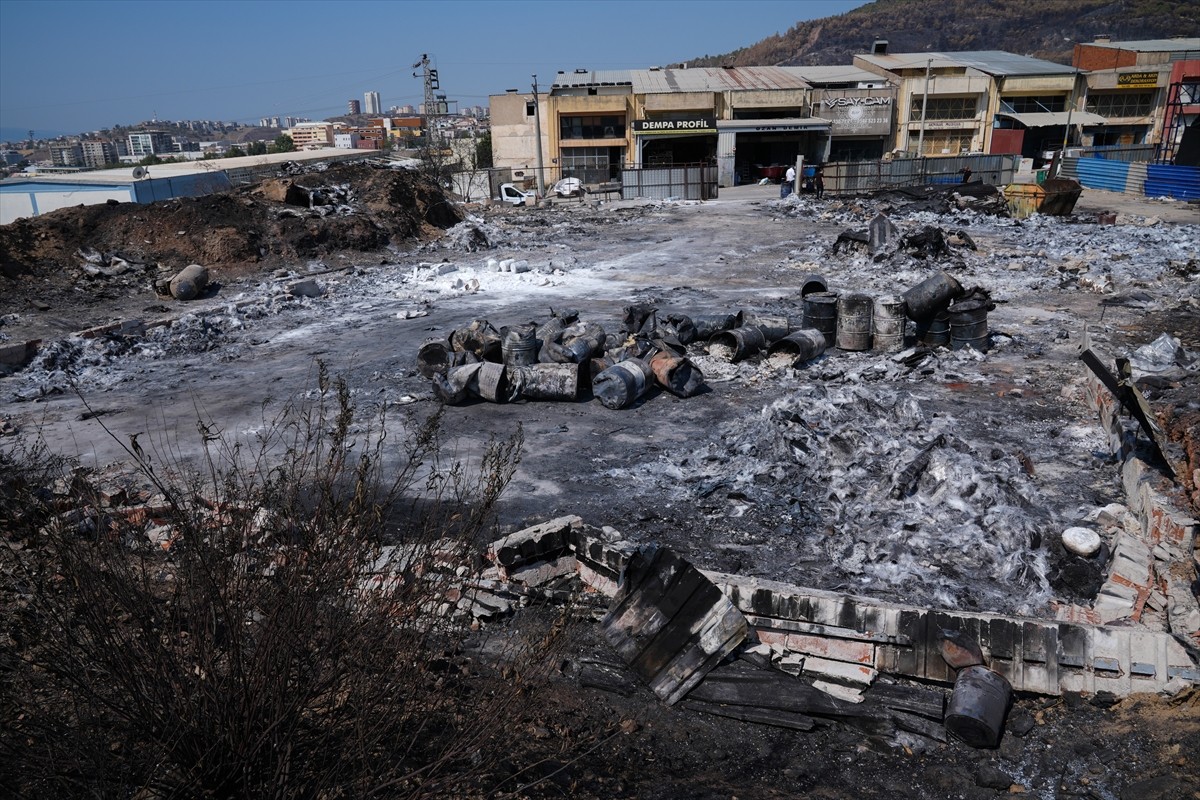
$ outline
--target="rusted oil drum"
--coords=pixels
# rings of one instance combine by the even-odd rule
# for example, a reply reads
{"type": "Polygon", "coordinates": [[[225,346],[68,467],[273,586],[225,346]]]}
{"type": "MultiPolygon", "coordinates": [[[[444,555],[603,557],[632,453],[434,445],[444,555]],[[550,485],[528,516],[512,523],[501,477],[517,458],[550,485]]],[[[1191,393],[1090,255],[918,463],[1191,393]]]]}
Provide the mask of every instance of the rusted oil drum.
{"type": "Polygon", "coordinates": [[[792,333],[771,345],[769,349],[769,354],[784,353],[791,354],[796,357],[793,366],[816,358],[825,351],[827,344],[823,333],[815,329],[801,329],[792,333]]]}
{"type": "Polygon", "coordinates": [[[972,666],[959,670],[943,721],[946,730],[970,746],[985,748],[995,747],[999,742],[1003,729],[1004,720],[1011,697],[1011,686],[1005,677],[994,671],[982,666],[972,666]]]}
{"type": "Polygon", "coordinates": [[[915,327],[915,334],[918,342],[929,347],[950,347],[949,315],[944,311],[931,318],[917,321],[915,327]]]}
{"type": "Polygon", "coordinates": [[[957,350],[969,347],[981,352],[986,352],[989,346],[987,316],[988,312],[988,302],[980,300],[969,300],[953,304],[947,309],[950,333],[951,349],[957,350]]]}
{"type": "Polygon", "coordinates": [[[941,271],[906,291],[903,296],[909,318],[918,321],[930,318],[946,308],[954,298],[960,296],[963,292],[962,286],[955,278],[945,271],[941,271]]]}
{"type": "Polygon", "coordinates": [[[536,327],[531,324],[502,328],[502,348],[503,363],[508,366],[526,366],[537,363],[537,350],[536,327]]]}
{"type": "Polygon", "coordinates": [[[714,335],[710,340],[710,350],[713,345],[724,346],[731,349],[730,361],[735,363],[756,354],[766,347],[767,343],[766,338],[761,330],[756,327],[738,327],[714,335]]]}
{"type": "Polygon", "coordinates": [[[507,374],[513,395],[530,400],[575,401],[579,395],[581,371],[586,367],[577,363],[554,364],[539,363],[534,365],[507,368],[507,374]]]}
{"type": "Polygon", "coordinates": [[[874,349],[881,352],[895,352],[903,349],[907,322],[905,302],[902,297],[891,295],[875,299],[872,323],[873,341],[874,349]]]}
{"type": "Polygon", "coordinates": [[[788,318],[781,316],[772,316],[759,314],[752,312],[740,312],[737,316],[737,327],[754,327],[759,329],[768,343],[776,341],[788,335],[791,329],[788,318]]]}
{"type": "Polygon", "coordinates": [[[715,315],[691,315],[691,320],[696,331],[695,340],[707,340],[718,333],[735,327],[737,323],[737,315],[729,314],[719,314],[715,315]]]}
{"type": "Polygon", "coordinates": [[[614,410],[628,407],[642,397],[653,383],[653,377],[647,365],[641,359],[631,358],[616,364],[600,373],[593,381],[592,388],[593,394],[606,407],[614,410]]]}
{"type": "Polygon", "coordinates": [[[837,305],[839,294],[832,292],[814,292],[804,297],[802,328],[819,330],[824,336],[828,347],[834,346],[837,327],[837,305]]]}
{"type": "Polygon", "coordinates": [[[870,349],[873,312],[873,300],[869,295],[855,293],[839,297],[837,305],[836,345],[840,349],[848,351],[862,351],[870,349]]]}
{"type": "Polygon", "coordinates": [[[705,388],[703,372],[689,359],[682,357],[671,351],[659,351],[649,358],[649,367],[659,385],[677,397],[686,398],[693,396],[705,388]]]}
{"type": "Polygon", "coordinates": [[[418,349],[417,362],[418,371],[423,377],[431,378],[436,374],[445,374],[451,363],[452,348],[450,342],[443,338],[429,338],[418,349]]]}

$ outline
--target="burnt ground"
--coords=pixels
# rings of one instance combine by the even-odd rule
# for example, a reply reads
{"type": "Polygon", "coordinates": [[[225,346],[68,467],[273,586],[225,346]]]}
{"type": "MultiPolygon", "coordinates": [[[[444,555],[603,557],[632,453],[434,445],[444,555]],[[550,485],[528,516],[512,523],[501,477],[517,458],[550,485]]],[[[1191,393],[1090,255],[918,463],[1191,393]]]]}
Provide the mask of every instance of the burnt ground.
{"type": "MultiPolygon", "coordinates": [[[[730,366],[692,350],[711,391],[688,400],[654,393],[629,410],[611,411],[594,402],[495,405],[478,402],[447,409],[446,425],[456,453],[468,456],[522,426],[526,445],[522,464],[501,507],[497,534],[568,512],[637,540],[666,543],[699,566],[894,599],[1037,614],[1052,600],[1086,600],[1099,566],[1069,570],[1056,533],[1122,496],[1118,479],[1083,401],[1076,351],[1084,325],[1103,348],[1128,353],[1167,332],[1197,350],[1196,208],[1086,191],[1073,219],[1018,222],[963,210],[907,212],[899,202],[844,200],[777,202],[773,187],[741,187],[708,204],[562,204],[549,209],[483,210],[440,240],[427,240],[437,199],[409,206],[402,176],[380,171],[387,188],[374,195],[328,170],[306,185],[357,187],[345,212],[280,216],[287,185],[159,207],[75,209],[0,230],[2,335],[46,340],[29,367],[0,381],[0,416],[22,435],[39,433],[54,447],[102,465],[124,457],[121,438],[133,433],[184,460],[193,455],[197,412],[233,436],[252,436],[284,400],[311,389],[316,358],[346,378],[364,419],[385,408],[394,420],[430,414],[438,402],[413,365],[420,341],[486,317],[499,329],[569,307],[615,331],[627,304],[651,301],[665,312],[716,313],[742,309],[799,317],[802,276],[819,271],[839,291],[901,292],[939,268],[992,292],[992,351],[987,355],[936,353],[910,367],[874,354],[832,353],[794,373],[758,361],[730,366]],[[932,261],[901,252],[880,263],[862,253],[830,254],[838,232],[865,224],[882,209],[906,232],[928,224],[969,231],[979,250],[959,246],[932,261]],[[950,437],[927,483],[908,504],[889,502],[875,489],[936,430],[950,437]],[[210,296],[186,305],[159,299],[149,278],[193,261],[208,264],[220,285],[210,296]],[[175,321],[138,337],[56,342],[70,331],[132,317],[175,321]],[[164,266],[115,275],[89,275],[75,251],[83,246],[164,266]],[[286,281],[316,274],[325,296],[292,299],[286,281]],[[495,272],[488,259],[527,261],[531,272],[495,272]],[[1118,225],[1099,225],[1097,212],[1119,211],[1118,225]],[[825,431],[839,447],[804,438],[825,431]],[[800,456],[780,442],[816,447],[800,456]]],[[[522,795],[600,797],[989,797],[1009,790],[983,767],[994,766],[1032,797],[1199,797],[1197,697],[1131,699],[1107,708],[1084,699],[1020,698],[999,751],[882,738],[838,725],[798,734],[661,707],[645,689],[626,697],[573,686],[568,671],[529,712],[513,761],[545,755],[547,774],[590,743],[590,733],[629,718],[638,723],[522,795]]],[[[1196,376],[1172,374],[1146,390],[1196,465],[1196,376]]],[[[596,625],[583,624],[574,657],[606,650],[596,625]]]]}

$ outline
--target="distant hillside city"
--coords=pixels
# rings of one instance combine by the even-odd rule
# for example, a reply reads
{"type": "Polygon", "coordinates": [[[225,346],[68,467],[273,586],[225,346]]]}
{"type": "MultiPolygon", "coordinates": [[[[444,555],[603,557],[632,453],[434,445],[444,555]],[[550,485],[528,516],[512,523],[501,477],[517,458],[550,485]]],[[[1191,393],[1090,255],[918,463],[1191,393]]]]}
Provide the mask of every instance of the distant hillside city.
{"type": "Polygon", "coordinates": [[[317,121],[297,116],[266,116],[253,123],[212,120],[161,120],[157,119],[69,136],[40,137],[32,130],[27,138],[0,143],[0,178],[21,172],[41,174],[66,174],[121,166],[204,160],[326,148],[387,151],[418,147],[431,124],[441,140],[474,139],[486,135],[488,128],[488,108],[479,105],[457,110],[457,103],[439,96],[431,113],[426,113],[425,104],[392,106],[384,113],[379,92],[367,91],[362,100],[348,99],[346,114],[317,121]]]}

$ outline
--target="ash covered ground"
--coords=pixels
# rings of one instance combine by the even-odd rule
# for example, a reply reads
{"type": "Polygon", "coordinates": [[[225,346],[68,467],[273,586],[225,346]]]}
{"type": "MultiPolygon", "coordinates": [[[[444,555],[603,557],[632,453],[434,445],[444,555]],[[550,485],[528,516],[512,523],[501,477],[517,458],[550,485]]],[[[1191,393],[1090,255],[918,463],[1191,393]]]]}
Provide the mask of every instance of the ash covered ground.
{"type": "MultiPolygon", "coordinates": [[[[691,348],[711,390],[687,400],[657,392],[625,411],[596,403],[474,403],[448,408],[445,421],[459,453],[470,453],[523,427],[525,458],[500,508],[501,532],[566,513],[618,530],[628,539],[666,544],[700,567],[932,606],[1045,615],[1052,600],[1087,602],[1102,577],[1102,562],[1082,563],[1062,550],[1058,535],[1123,496],[1104,438],[1082,401],[1081,335],[1113,354],[1132,352],[1169,333],[1184,349],[1145,389],[1184,421],[1200,413],[1200,384],[1185,355],[1200,348],[1200,216],[1195,207],[1086,191],[1073,217],[1018,221],[979,210],[973,201],[913,205],[907,197],[778,201],[774,186],[730,189],[710,203],[564,203],[541,209],[477,209],[440,237],[419,243],[373,238],[361,247],[280,250],[251,264],[233,258],[211,265],[219,288],[187,305],[156,297],[144,276],[99,274],[38,290],[36,267],[22,268],[0,300],[0,338],[44,340],[32,364],[0,380],[0,417],[18,436],[37,432],[54,447],[100,465],[121,459],[128,434],[185,460],[198,452],[197,415],[234,435],[253,437],[287,398],[311,391],[317,358],[346,378],[364,422],[385,408],[395,424],[431,413],[439,401],[415,365],[419,344],[481,318],[498,327],[546,319],[552,309],[571,308],[615,333],[627,305],[649,302],[664,314],[756,312],[800,318],[803,277],[820,272],[834,291],[897,295],[940,269],[992,296],[990,352],[845,353],[834,350],[798,370],[758,357],[734,365],[691,348]],[[961,232],[940,255],[901,250],[877,261],[859,247],[833,252],[838,233],[866,225],[881,211],[905,234],[930,226],[961,232]],[[131,334],[75,339],[67,332],[128,318],[168,322],[131,334]],[[895,474],[936,439],[928,465],[910,494],[891,492],[895,474]],[[320,297],[295,296],[287,287],[307,276],[318,281],[320,297]]],[[[660,741],[666,767],[648,765],[656,744],[643,737],[636,758],[615,744],[609,758],[708,778],[643,783],[617,768],[587,787],[598,796],[720,796],[747,780],[746,796],[885,796],[975,796],[974,755],[918,764],[895,752],[867,754],[857,737],[739,733],[752,758],[718,747],[725,782],[696,767],[694,747],[660,741]],[[859,757],[871,763],[858,779],[837,777],[818,764],[817,741],[848,771],[859,757]],[[785,757],[798,765],[797,793],[776,784],[785,757]],[[901,761],[922,773],[911,781],[895,777],[901,761]]],[[[1117,797],[1144,775],[1092,755],[1120,741],[1117,721],[1100,721],[1089,753],[1050,755],[1057,725],[1072,724],[1056,705],[1036,735],[990,757],[1038,796],[1117,797]],[[1101,765],[1091,774],[1067,766],[1075,762],[1101,765]]],[[[1162,761],[1171,791],[1186,792],[1199,734],[1173,709],[1162,716],[1175,734],[1161,741],[1134,723],[1145,759],[1162,761]]],[[[729,722],[705,723],[695,730],[700,749],[731,735],[729,722]]],[[[648,724],[656,741],[680,721],[661,709],[648,724]]],[[[55,252],[65,271],[82,263],[74,252],[55,252]]],[[[1195,437],[1195,421],[1173,426],[1178,438],[1195,437]]],[[[564,700],[561,714],[581,714],[573,700],[564,700]]]]}

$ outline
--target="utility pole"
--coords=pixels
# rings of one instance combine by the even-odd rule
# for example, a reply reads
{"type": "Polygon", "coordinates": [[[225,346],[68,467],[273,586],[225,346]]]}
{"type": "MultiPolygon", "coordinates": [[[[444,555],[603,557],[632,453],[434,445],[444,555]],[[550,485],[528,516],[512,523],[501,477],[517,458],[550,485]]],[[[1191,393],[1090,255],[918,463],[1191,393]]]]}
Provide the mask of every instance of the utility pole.
{"type": "Polygon", "coordinates": [[[927,109],[927,105],[929,90],[931,59],[927,59],[922,107],[922,114],[921,123],[919,131],[918,150],[918,157],[923,157],[923,145],[926,123],[927,109]]]}
{"type": "MultiPolygon", "coordinates": [[[[420,68],[423,74],[424,92],[424,100],[423,105],[426,118],[430,147],[436,146],[438,135],[436,123],[437,103],[435,92],[440,86],[437,70],[430,67],[430,61],[427,54],[423,54],[421,60],[412,65],[414,70],[420,68]]],[[[412,77],[418,77],[418,73],[414,72],[412,77]]]]}
{"type": "Polygon", "coordinates": [[[535,125],[535,132],[537,152],[537,185],[539,198],[545,196],[544,175],[544,164],[542,148],[541,128],[540,119],[540,103],[538,93],[537,75],[533,74],[534,113],[535,125]]]}
{"type": "Polygon", "coordinates": [[[1063,162],[1065,158],[1065,151],[1068,146],[1072,115],[1076,102],[1076,96],[1079,72],[1076,68],[1073,78],[1073,82],[1069,96],[1066,122],[1062,144],[1057,160],[1058,162],[1057,169],[1054,176],[1056,177],[1061,173],[1063,162]]]}

